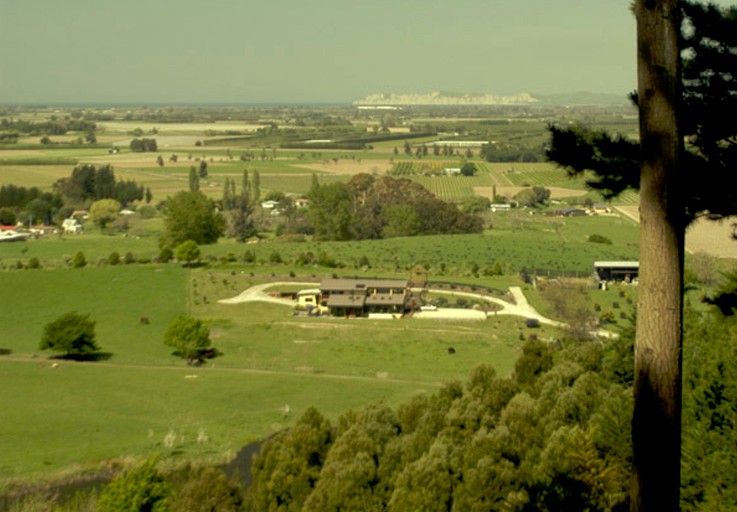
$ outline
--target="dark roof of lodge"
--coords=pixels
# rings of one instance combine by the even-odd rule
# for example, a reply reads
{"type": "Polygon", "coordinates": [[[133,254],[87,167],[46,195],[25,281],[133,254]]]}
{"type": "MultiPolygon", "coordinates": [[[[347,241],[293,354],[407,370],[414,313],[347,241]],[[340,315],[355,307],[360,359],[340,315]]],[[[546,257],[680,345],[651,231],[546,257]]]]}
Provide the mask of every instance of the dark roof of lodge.
{"type": "Polygon", "coordinates": [[[327,303],[328,307],[363,307],[366,296],[363,294],[339,294],[335,295],[331,295],[329,298],[327,303]]]}
{"type": "Polygon", "coordinates": [[[377,294],[369,294],[366,298],[366,305],[403,305],[405,301],[405,297],[404,294],[385,294],[379,293],[377,294]]]}
{"type": "Polygon", "coordinates": [[[378,288],[395,289],[403,289],[407,287],[407,280],[361,279],[324,279],[320,286],[320,290],[333,291],[350,291],[358,289],[378,288]]]}

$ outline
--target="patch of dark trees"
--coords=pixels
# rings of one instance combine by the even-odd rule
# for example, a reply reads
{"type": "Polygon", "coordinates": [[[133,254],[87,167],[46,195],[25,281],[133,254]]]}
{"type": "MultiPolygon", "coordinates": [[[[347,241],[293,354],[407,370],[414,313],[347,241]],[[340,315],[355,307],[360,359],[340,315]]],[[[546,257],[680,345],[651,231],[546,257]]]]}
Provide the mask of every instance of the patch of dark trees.
{"type": "Polygon", "coordinates": [[[333,183],[325,185],[314,184],[309,194],[310,208],[308,213],[314,229],[314,237],[319,240],[353,240],[376,239],[395,237],[446,234],[477,233],[482,231],[484,226],[482,219],[476,215],[463,213],[453,204],[442,201],[419,184],[408,179],[372,175],[363,173],[353,177],[348,183],[333,183]]]}
{"type": "Polygon", "coordinates": [[[157,143],[155,139],[148,138],[144,138],[140,139],[136,138],[130,141],[130,148],[132,152],[156,152],[158,148],[157,147],[157,143]]]}

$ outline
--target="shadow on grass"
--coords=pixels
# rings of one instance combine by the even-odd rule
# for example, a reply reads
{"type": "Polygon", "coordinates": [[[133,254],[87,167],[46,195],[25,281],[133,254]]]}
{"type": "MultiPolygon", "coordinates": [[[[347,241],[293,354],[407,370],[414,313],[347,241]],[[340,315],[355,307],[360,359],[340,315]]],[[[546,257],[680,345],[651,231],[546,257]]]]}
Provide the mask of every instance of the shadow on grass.
{"type": "Polygon", "coordinates": [[[94,353],[76,354],[65,354],[52,357],[52,359],[77,361],[78,362],[96,362],[109,360],[112,357],[113,353],[107,352],[92,352],[94,353]]]}
{"type": "Polygon", "coordinates": [[[199,261],[195,261],[193,262],[186,262],[182,263],[182,267],[185,268],[189,268],[193,269],[194,268],[198,268],[206,266],[208,264],[205,262],[199,261]]]}
{"type": "Polygon", "coordinates": [[[12,352],[12,350],[10,349],[4,348],[0,348],[0,356],[10,355],[12,352]]]}
{"type": "Polygon", "coordinates": [[[200,366],[204,364],[206,360],[210,360],[223,355],[221,351],[215,348],[209,348],[198,351],[194,356],[188,356],[186,352],[176,350],[172,352],[172,355],[185,359],[188,366],[200,366]]]}

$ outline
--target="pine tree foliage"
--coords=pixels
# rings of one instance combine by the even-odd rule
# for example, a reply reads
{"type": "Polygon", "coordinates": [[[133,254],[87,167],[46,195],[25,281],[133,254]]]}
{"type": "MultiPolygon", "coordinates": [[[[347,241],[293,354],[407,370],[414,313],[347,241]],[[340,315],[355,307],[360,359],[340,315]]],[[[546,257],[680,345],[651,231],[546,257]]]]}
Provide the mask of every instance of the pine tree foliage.
{"type": "MultiPolygon", "coordinates": [[[[720,219],[737,214],[737,187],[732,186],[737,180],[737,122],[724,112],[737,112],[737,7],[724,8],[685,1],[680,3],[684,20],[681,43],[682,55],[682,98],[678,115],[681,131],[687,143],[683,164],[689,177],[684,199],[684,212],[686,223],[702,215],[712,219],[720,219]]],[[[559,164],[572,176],[585,174],[590,187],[601,191],[604,197],[611,198],[628,189],[639,189],[640,169],[640,145],[624,136],[577,126],[570,128],[550,126],[551,146],[547,153],[548,159],[559,164]]],[[[633,100],[636,105],[639,99],[633,94],[633,100]]]]}
{"type": "Polygon", "coordinates": [[[97,509],[101,512],[137,512],[141,511],[166,512],[170,510],[168,500],[170,489],[162,474],[156,468],[155,461],[150,460],[139,467],[122,471],[102,490],[97,503],[97,509]]]}
{"type": "MultiPolygon", "coordinates": [[[[522,357],[534,371],[501,378],[488,364],[475,367],[465,383],[450,382],[432,395],[420,395],[393,410],[381,404],[345,414],[333,425],[312,408],[290,429],[269,440],[255,460],[254,483],[247,493],[248,510],[324,510],[555,511],[565,510],[624,511],[629,509],[629,486],[632,464],[632,383],[607,369],[614,358],[631,358],[627,350],[608,351],[595,342],[569,341],[541,352],[535,342],[526,342],[522,357]]],[[[688,310],[684,355],[684,441],[682,506],[685,511],[729,510],[736,498],[737,428],[737,319],[723,316],[715,309],[709,314],[688,310]]],[[[632,332],[622,346],[632,345],[632,332]]]]}

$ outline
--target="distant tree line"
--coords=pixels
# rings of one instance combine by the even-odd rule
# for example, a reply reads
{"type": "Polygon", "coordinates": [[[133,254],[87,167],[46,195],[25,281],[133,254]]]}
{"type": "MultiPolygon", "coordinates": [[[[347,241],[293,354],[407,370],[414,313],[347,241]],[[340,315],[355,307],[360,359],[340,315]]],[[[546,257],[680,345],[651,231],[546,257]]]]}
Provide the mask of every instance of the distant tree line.
{"type": "Polygon", "coordinates": [[[19,221],[35,223],[50,223],[54,212],[63,206],[63,198],[57,193],[45,192],[36,187],[27,188],[9,184],[0,187],[0,225],[14,225],[19,221]]]}
{"type": "Polygon", "coordinates": [[[94,132],[97,126],[94,122],[78,119],[51,120],[40,122],[36,122],[21,120],[14,120],[3,118],[0,122],[0,130],[7,132],[17,132],[29,135],[63,135],[70,131],[79,132],[94,132]]]}
{"type": "Polygon", "coordinates": [[[75,209],[86,209],[95,202],[104,199],[112,199],[123,205],[142,200],[150,201],[152,197],[150,189],[146,189],[132,180],[117,180],[112,167],[108,165],[97,167],[91,164],[80,164],[73,169],[70,176],[57,180],[53,185],[52,192],[45,192],[36,187],[27,188],[11,184],[0,186],[0,223],[10,225],[18,222],[51,224],[55,221],[59,223],[75,209]]]}
{"type": "Polygon", "coordinates": [[[102,199],[114,199],[123,205],[125,205],[137,200],[143,200],[146,193],[144,186],[139,185],[133,180],[117,180],[112,166],[108,164],[97,167],[91,164],[80,164],[73,169],[70,177],[58,179],[53,186],[54,191],[61,195],[66,205],[79,206],[102,199]]]}

